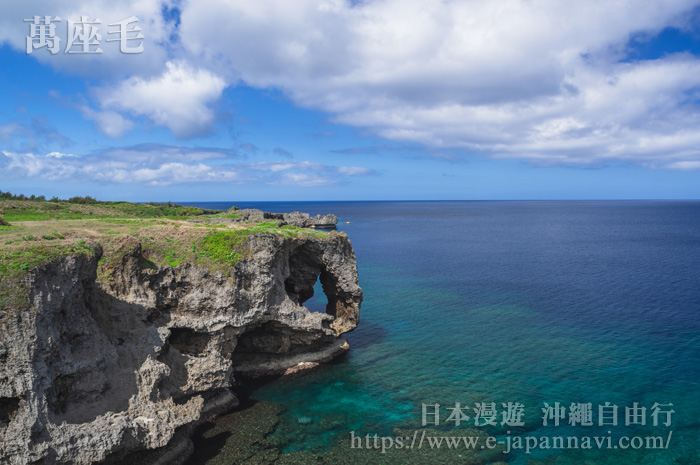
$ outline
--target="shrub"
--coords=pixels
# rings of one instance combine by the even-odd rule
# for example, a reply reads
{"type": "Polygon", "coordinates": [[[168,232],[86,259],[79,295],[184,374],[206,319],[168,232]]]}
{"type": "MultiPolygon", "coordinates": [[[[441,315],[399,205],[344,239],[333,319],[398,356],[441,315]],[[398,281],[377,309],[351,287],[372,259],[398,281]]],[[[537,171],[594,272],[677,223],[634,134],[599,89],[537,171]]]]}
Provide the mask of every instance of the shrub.
{"type": "Polygon", "coordinates": [[[82,197],[78,196],[76,196],[68,199],[69,204],[70,203],[81,204],[95,204],[99,203],[98,201],[90,196],[86,196],[82,197]]]}

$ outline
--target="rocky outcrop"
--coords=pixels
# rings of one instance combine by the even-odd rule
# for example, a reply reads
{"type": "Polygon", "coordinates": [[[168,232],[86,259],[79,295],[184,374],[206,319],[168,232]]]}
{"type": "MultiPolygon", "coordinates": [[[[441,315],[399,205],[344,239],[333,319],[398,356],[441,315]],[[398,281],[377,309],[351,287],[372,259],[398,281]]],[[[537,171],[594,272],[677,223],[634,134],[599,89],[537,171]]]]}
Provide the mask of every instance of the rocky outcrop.
{"type": "Polygon", "coordinates": [[[0,327],[0,462],[11,464],[59,464],[122,463],[140,453],[140,463],[175,463],[191,450],[187,432],[205,418],[236,405],[233,383],[249,377],[285,374],[312,367],[348,350],[343,334],[357,326],[362,297],[352,245],[344,234],[331,233],[325,237],[286,238],[276,234],[257,234],[248,238],[249,255],[240,260],[229,274],[212,271],[192,263],[173,267],[158,267],[147,261],[139,244],[129,244],[117,258],[115,270],[109,280],[96,280],[96,271],[102,252],[96,243],[93,255],[68,255],[31,271],[25,278],[30,287],[28,305],[5,318],[0,327]],[[328,299],[327,313],[310,313],[302,304],[311,297],[318,278],[328,299]]]}
{"type": "Polygon", "coordinates": [[[304,228],[335,229],[339,219],[333,214],[311,216],[307,213],[297,211],[289,213],[277,213],[267,212],[256,209],[240,209],[233,207],[224,217],[218,218],[208,218],[205,220],[189,220],[193,222],[222,223],[245,223],[254,222],[277,221],[281,225],[289,225],[304,228]],[[235,218],[230,214],[235,212],[235,218]]]}
{"type": "Polygon", "coordinates": [[[333,214],[323,215],[316,215],[315,217],[311,217],[307,213],[297,212],[293,212],[289,214],[284,214],[283,220],[283,224],[288,224],[294,226],[305,228],[309,227],[314,228],[336,228],[339,219],[333,214]]]}

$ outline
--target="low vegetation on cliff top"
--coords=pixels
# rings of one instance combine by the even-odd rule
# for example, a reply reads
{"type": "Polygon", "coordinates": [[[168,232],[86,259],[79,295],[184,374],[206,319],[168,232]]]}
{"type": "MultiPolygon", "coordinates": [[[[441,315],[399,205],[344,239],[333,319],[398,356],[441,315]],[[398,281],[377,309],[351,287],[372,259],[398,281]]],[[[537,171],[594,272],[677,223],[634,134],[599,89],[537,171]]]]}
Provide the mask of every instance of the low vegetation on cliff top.
{"type": "Polygon", "coordinates": [[[16,248],[8,250],[2,250],[0,257],[0,309],[17,308],[23,306],[24,300],[29,289],[28,283],[23,279],[29,271],[41,265],[63,256],[81,254],[93,254],[94,250],[83,239],[73,243],[53,244],[42,243],[35,245],[30,249],[24,248],[16,248]]]}
{"type": "Polygon", "coordinates": [[[0,211],[4,212],[4,218],[11,223],[17,221],[35,221],[71,219],[80,219],[94,217],[112,218],[127,217],[145,218],[162,217],[176,218],[197,216],[222,212],[178,205],[171,202],[142,204],[141,203],[98,201],[88,196],[84,197],[75,197],[65,200],[54,198],[48,201],[42,197],[16,195],[0,191],[0,211]]]}
{"type": "Polygon", "coordinates": [[[330,233],[282,224],[278,221],[225,222],[237,218],[236,211],[221,212],[181,206],[170,202],[163,204],[137,204],[126,202],[100,202],[89,197],[76,197],[67,200],[32,198],[0,192],[0,217],[5,219],[0,225],[0,310],[21,307],[26,298],[27,288],[22,279],[31,269],[60,257],[77,253],[92,254],[99,243],[102,253],[98,268],[98,280],[109,280],[123,253],[140,244],[144,260],[144,267],[170,266],[175,267],[185,263],[193,263],[204,266],[215,272],[230,273],[240,260],[253,255],[247,241],[252,235],[273,235],[288,238],[327,237],[330,233]]]}

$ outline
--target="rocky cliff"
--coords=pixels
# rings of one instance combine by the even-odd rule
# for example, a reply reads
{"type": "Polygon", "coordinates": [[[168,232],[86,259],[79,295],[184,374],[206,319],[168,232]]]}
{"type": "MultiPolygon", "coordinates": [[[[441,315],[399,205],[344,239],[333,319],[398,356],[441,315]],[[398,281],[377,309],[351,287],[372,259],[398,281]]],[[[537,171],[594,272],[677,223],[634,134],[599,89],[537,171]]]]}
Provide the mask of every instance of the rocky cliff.
{"type": "Polygon", "coordinates": [[[0,312],[0,464],[45,464],[136,463],[177,463],[187,457],[190,430],[206,417],[237,405],[233,383],[251,377],[291,373],[328,360],[348,350],[348,344],[341,335],[357,326],[362,297],[353,249],[346,235],[333,232],[319,235],[260,233],[248,234],[236,247],[228,266],[212,267],[195,261],[165,264],[154,259],[157,249],[144,242],[148,235],[127,237],[108,249],[99,236],[87,241],[85,253],[64,253],[26,272],[16,286],[23,303],[0,312]],[[312,313],[302,305],[311,297],[318,278],[328,299],[326,313],[312,313]]]}

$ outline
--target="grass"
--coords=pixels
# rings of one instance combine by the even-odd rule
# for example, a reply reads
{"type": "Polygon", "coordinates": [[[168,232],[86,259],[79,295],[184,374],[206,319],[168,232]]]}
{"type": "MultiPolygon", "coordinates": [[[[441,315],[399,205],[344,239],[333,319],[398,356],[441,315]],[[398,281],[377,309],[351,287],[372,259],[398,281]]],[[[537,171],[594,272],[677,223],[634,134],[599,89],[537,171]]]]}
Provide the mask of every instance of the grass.
{"type": "Polygon", "coordinates": [[[81,219],[88,217],[115,218],[123,217],[134,218],[167,218],[174,219],[197,216],[219,212],[206,211],[200,208],[160,204],[155,205],[126,202],[100,202],[88,204],[73,203],[65,201],[56,202],[21,200],[1,200],[0,205],[0,210],[4,212],[4,220],[11,222],[44,221],[54,219],[58,220],[81,219]]]}
{"type": "Polygon", "coordinates": [[[320,238],[327,237],[329,233],[290,226],[278,227],[276,223],[269,222],[239,226],[214,225],[218,228],[204,228],[200,225],[173,225],[154,234],[152,230],[144,230],[134,237],[142,244],[144,255],[158,265],[175,267],[182,263],[193,263],[224,274],[230,274],[238,263],[243,259],[252,257],[253,252],[249,245],[249,239],[255,235],[275,235],[287,238],[313,237],[320,238]],[[167,231],[168,235],[163,235],[167,231]]]}
{"type": "Polygon", "coordinates": [[[23,279],[30,270],[66,255],[85,254],[91,254],[95,252],[85,241],[58,245],[54,244],[27,244],[20,247],[0,247],[0,308],[23,308],[27,303],[28,284],[23,279]]]}
{"type": "Polygon", "coordinates": [[[301,236],[310,237],[327,237],[329,233],[288,225],[280,226],[275,222],[263,222],[242,229],[238,229],[221,231],[213,231],[201,240],[199,246],[205,255],[216,263],[227,263],[234,267],[243,257],[253,254],[246,246],[249,237],[256,234],[275,234],[289,238],[296,238],[301,236]]]}
{"type": "MultiPolygon", "coordinates": [[[[211,232],[200,241],[199,245],[204,255],[216,263],[227,263],[234,267],[238,263],[245,253],[243,246],[247,241],[251,233],[250,230],[243,230],[215,231],[211,232]]],[[[195,245],[195,251],[197,250],[195,245]]]]}
{"type": "MultiPolygon", "coordinates": [[[[1,200],[0,211],[5,211],[5,218],[12,218],[12,225],[0,225],[0,309],[19,308],[26,304],[28,288],[22,279],[30,270],[65,255],[94,253],[88,244],[99,243],[104,252],[98,264],[98,280],[109,281],[125,254],[140,244],[142,252],[141,267],[145,270],[156,270],[162,267],[178,267],[189,263],[231,276],[237,264],[254,255],[250,241],[253,236],[272,235],[288,239],[323,238],[332,233],[286,225],[281,227],[277,221],[238,223],[215,223],[221,215],[198,215],[199,209],[175,206],[134,204],[125,202],[104,202],[93,204],[78,204],[65,202],[28,200],[1,200]],[[197,214],[197,223],[186,220],[197,214]]],[[[224,214],[236,219],[237,212],[230,210],[224,214]]]]}
{"type": "Polygon", "coordinates": [[[217,215],[217,218],[225,218],[236,219],[241,217],[241,213],[240,213],[236,211],[228,211],[224,213],[222,213],[217,215]]]}

